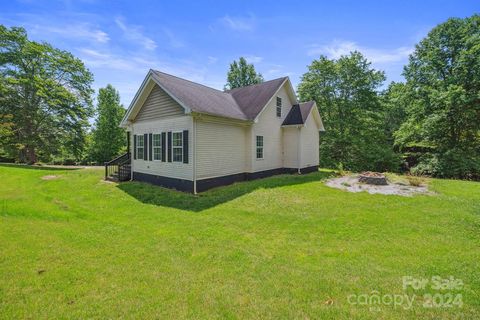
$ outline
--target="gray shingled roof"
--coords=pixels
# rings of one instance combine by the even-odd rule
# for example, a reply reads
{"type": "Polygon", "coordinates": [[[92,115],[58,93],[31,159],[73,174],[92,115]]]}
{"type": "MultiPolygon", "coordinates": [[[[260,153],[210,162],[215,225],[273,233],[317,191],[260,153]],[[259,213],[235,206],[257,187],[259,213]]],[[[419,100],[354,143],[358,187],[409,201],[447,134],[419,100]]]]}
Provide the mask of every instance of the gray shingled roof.
{"type": "Polygon", "coordinates": [[[153,70],[152,75],[157,82],[169,93],[179,100],[183,105],[195,112],[205,113],[215,115],[244,120],[248,120],[247,116],[245,115],[231,95],[221,91],[171,75],[159,71],[153,70]]]}
{"type": "Polygon", "coordinates": [[[287,115],[282,125],[299,125],[304,124],[314,104],[313,100],[308,102],[301,103],[299,104],[293,105],[290,111],[287,115]]]}
{"type": "Polygon", "coordinates": [[[177,99],[185,106],[196,112],[209,114],[243,120],[254,120],[263,108],[284,82],[288,78],[284,77],[268,81],[258,84],[226,91],[221,91],[184,79],[158,71],[152,69],[152,75],[157,82],[167,91],[177,99]]]}
{"type": "Polygon", "coordinates": [[[231,94],[242,110],[249,119],[253,119],[261,112],[263,108],[277,91],[287,78],[287,77],[280,78],[264,82],[254,85],[238,88],[233,89],[225,92],[231,94]]]}

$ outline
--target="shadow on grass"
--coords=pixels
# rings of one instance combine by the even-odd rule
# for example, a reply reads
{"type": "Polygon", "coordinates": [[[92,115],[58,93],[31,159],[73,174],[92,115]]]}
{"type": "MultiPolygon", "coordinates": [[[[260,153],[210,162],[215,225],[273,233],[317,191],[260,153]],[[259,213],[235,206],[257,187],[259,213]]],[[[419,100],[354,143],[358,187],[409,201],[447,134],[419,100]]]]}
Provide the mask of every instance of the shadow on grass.
{"type": "Polygon", "coordinates": [[[63,171],[68,170],[78,170],[84,168],[82,167],[72,167],[52,166],[48,166],[30,165],[24,164],[4,163],[0,163],[0,167],[8,167],[25,169],[40,170],[45,170],[52,171],[59,170],[63,171]]]}
{"type": "Polygon", "coordinates": [[[325,179],[335,174],[332,172],[321,171],[303,175],[291,175],[285,174],[257,180],[241,182],[230,185],[209,190],[196,195],[177,191],[141,182],[128,182],[120,183],[117,187],[136,199],[144,203],[149,204],[168,207],[195,212],[201,211],[232,200],[261,188],[275,188],[285,186],[296,185],[325,179]]]}

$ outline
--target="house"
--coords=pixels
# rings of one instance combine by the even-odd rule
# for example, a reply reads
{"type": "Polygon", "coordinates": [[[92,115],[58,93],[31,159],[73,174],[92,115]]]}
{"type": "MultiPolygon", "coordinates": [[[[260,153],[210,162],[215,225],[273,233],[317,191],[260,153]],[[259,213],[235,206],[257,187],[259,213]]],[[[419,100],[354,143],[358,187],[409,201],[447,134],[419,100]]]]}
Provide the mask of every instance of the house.
{"type": "Polygon", "coordinates": [[[321,118],[314,101],[299,104],[288,76],[258,84],[226,91],[221,91],[168,74],[154,70],[150,70],[128,109],[120,125],[127,130],[131,160],[129,167],[131,179],[159,185],[184,191],[196,193],[218,186],[287,172],[298,173],[307,173],[318,170],[319,156],[319,131],[324,130],[321,118]]]}

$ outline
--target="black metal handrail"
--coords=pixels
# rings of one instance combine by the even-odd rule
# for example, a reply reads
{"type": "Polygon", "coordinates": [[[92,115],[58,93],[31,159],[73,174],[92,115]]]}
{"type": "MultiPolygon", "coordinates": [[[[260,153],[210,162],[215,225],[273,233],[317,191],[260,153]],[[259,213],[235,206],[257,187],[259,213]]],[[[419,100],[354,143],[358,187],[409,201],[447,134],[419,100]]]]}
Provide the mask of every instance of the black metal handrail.
{"type": "Polygon", "coordinates": [[[118,180],[123,181],[129,179],[130,175],[130,166],[131,160],[130,153],[128,152],[119,156],[114,159],[104,163],[105,167],[105,179],[114,175],[118,175],[118,180]]]}
{"type": "Polygon", "coordinates": [[[130,153],[128,152],[126,153],[121,155],[115,158],[114,159],[104,163],[106,164],[104,165],[114,164],[119,162],[120,161],[124,161],[122,160],[129,159],[130,157],[130,153]]]}

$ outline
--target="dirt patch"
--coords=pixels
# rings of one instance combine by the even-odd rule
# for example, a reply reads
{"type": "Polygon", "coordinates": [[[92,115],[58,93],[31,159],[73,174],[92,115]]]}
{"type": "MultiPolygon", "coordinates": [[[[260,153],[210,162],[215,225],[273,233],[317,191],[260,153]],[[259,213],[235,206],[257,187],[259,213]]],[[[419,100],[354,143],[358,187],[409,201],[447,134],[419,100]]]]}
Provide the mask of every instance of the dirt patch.
{"type": "Polygon", "coordinates": [[[100,183],[111,184],[116,184],[116,182],[109,180],[102,179],[101,181],[100,179],[100,183]]]}
{"type": "Polygon", "coordinates": [[[52,175],[45,175],[47,176],[42,176],[41,179],[44,180],[52,180],[60,178],[58,177],[60,176],[52,175]]]}
{"type": "Polygon", "coordinates": [[[360,192],[365,191],[371,194],[397,195],[404,196],[412,196],[416,194],[432,194],[428,189],[427,185],[417,186],[413,186],[407,185],[400,183],[389,183],[386,185],[373,185],[361,183],[357,175],[348,175],[350,176],[345,176],[331,179],[326,182],[327,186],[340,189],[345,190],[349,192],[360,192]]]}

